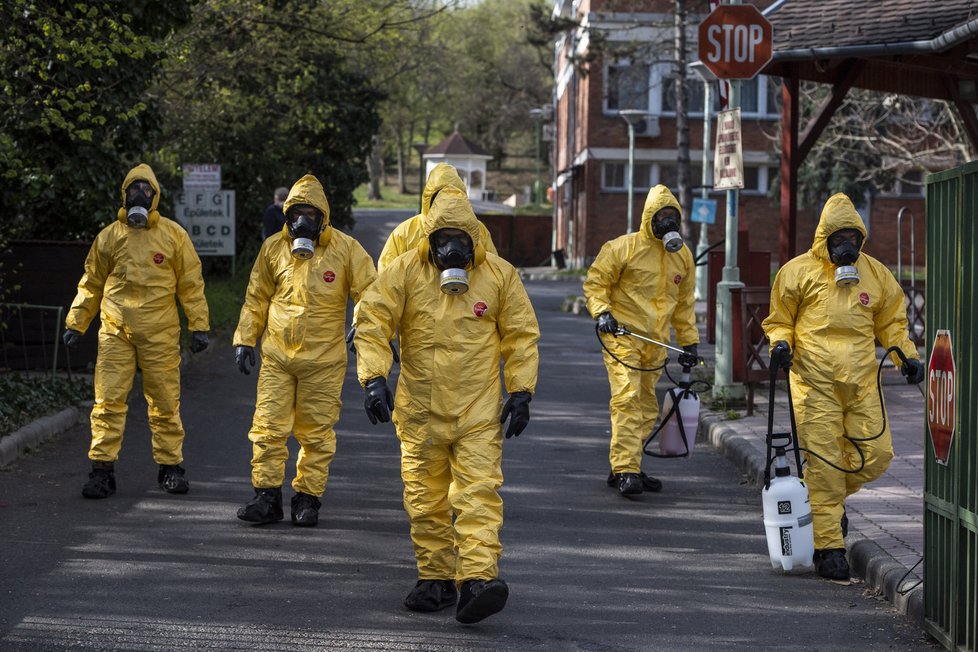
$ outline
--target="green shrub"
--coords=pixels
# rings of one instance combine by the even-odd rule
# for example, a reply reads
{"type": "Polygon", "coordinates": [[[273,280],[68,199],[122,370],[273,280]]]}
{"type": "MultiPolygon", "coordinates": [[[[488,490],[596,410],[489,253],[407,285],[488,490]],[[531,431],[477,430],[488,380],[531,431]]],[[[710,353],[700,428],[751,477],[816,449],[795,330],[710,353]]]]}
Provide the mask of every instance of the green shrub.
{"type": "Polygon", "coordinates": [[[61,410],[76,404],[80,401],[93,399],[92,383],[89,379],[43,376],[33,376],[17,374],[1,374],[0,379],[0,395],[3,399],[0,403],[0,438],[7,435],[35,419],[61,410]]]}

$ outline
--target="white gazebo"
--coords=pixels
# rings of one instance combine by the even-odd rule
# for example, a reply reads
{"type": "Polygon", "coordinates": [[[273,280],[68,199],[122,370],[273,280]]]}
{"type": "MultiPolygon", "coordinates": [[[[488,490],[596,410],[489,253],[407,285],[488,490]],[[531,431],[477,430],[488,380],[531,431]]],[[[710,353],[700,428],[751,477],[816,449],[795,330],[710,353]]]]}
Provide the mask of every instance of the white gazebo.
{"type": "Polygon", "coordinates": [[[485,182],[487,161],[493,158],[490,154],[477,144],[467,139],[456,130],[441,142],[424,152],[425,166],[425,179],[429,175],[432,169],[439,163],[446,163],[455,167],[466,185],[469,199],[473,201],[481,201],[485,199],[486,189],[485,182]]]}

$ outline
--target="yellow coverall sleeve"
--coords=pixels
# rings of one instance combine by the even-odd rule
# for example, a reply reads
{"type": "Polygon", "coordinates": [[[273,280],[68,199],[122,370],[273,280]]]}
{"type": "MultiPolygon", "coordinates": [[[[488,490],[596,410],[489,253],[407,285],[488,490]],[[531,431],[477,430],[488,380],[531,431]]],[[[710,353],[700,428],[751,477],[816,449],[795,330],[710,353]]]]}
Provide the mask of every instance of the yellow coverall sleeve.
{"type": "Polygon", "coordinates": [[[106,248],[104,230],[95,239],[86,258],[83,275],[77,287],[77,293],[68,312],[65,322],[66,328],[78,331],[84,334],[100,308],[104,286],[114,264],[111,254],[106,248]]]}
{"type": "Polygon", "coordinates": [[[674,330],[677,344],[681,347],[700,342],[695,320],[695,266],[687,247],[685,246],[682,254],[688,261],[690,273],[685,274],[679,285],[679,297],[671,318],[671,323],[674,330]]]}
{"type": "Polygon", "coordinates": [[[418,216],[406,220],[397,226],[388,237],[382,250],[378,258],[377,268],[378,272],[389,266],[394,260],[408,249],[407,239],[410,228],[414,223],[418,216]]]}
{"type": "Polygon", "coordinates": [[[246,292],[245,300],[240,313],[238,325],[234,334],[233,341],[233,346],[247,346],[254,347],[265,329],[270,301],[276,287],[276,282],[267,257],[268,248],[267,244],[271,241],[266,239],[266,243],[261,249],[253,267],[246,292]]]}
{"type": "Polygon", "coordinates": [[[377,273],[372,260],[359,242],[354,242],[348,262],[349,276],[352,280],[350,286],[350,298],[355,303],[351,319],[353,327],[357,325],[360,308],[359,302],[367,288],[376,280],[377,273]]]}
{"type": "Polygon", "coordinates": [[[375,282],[368,287],[360,302],[355,343],[357,351],[357,370],[359,383],[364,387],[369,380],[378,377],[387,377],[393,362],[393,355],[389,345],[403,314],[405,299],[403,265],[396,265],[382,271],[375,282]]]}
{"type": "Polygon", "coordinates": [[[177,286],[177,295],[187,317],[188,323],[188,329],[192,332],[205,332],[209,330],[209,310],[204,291],[204,281],[202,277],[201,262],[194,249],[191,240],[183,230],[179,229],[176,266],[177,286]]]}
{"type": "Polygon", "coordinates": [[[602,313],[611,311],[611,290],[619,281],[624,264],[623,260],[619,256],[613,241],[604,244],[590,267],[583,288],[586,299],[586,306],[591,315],[595,320],[602,313]]]}
{"type": "Polygon", "coordinates": [[[793,352],[795,345],[795,326],[799,305],[797,291],[797,284],[786,282],[784,270],[783,269],[776,275],[771,292],[769,316],[763,321],[763,328],[769,340],[769,348],[773,348],[774,343],[781,341],[786,341],[793,352]]]}
{"type": "Polygon", "coordinates": [[[503,286],[502,303],[497,323],[497,327],[500,337],[500,350],[504,363],[504,378],[506,389],[509,394],[522,391],[533,393],[537,382],[538,362],[538,350],[537,345],[540,335],[539,327],[534,310],[523,285],[513,269],[509,269],[503,286]]]}
{"type": "MultiPolygon", "coordinates": [[[[874,314],[874,334],[877,340],[887,349],[893,346],[899,346],[905,355],[911,359],[920,359],[916,346],[909,339],[904,292],[897,281],[888,270],[881,270],[881,279],[884,290],[884,295],[880,310],[874,314]]],[[[896,354],[891,354],[891,359],[898,368],[903,364],[896,354]]]]}

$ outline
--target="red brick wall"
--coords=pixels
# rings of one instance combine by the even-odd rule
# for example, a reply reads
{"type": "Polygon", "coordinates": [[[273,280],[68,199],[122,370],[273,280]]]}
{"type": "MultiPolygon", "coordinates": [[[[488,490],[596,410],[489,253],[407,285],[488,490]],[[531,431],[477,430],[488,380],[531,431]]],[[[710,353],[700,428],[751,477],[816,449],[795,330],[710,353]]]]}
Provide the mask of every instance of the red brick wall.
{"type": "Polygon", "coordinates": [[[514,216],[506,215],[480,215],[479,220],[484,223],[489,231],[499,255],[515,266],[522,267],[548,265],[551,252],[553,220],[551,214],[514,216]]]}

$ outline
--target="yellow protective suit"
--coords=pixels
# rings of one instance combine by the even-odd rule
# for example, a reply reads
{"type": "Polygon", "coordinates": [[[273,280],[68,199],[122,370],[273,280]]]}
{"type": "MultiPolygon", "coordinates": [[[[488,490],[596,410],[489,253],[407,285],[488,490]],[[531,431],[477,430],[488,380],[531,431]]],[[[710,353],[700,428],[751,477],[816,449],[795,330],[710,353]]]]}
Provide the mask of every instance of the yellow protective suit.
{"type": "Polygon", "coordinates": [[[232,344],[254,347],[262,336],[262,365],[259,373],[256,408],[249,439],[253,442],[252,481],[255,488],[279,487],[283,484],[289,432],[293,432],[301,447],[297,462],[297,474],[292,484],[294,491],[319,496],[323,493],[336,445],[333,427],[340,415],[340,396],[347,365],[344,326],[348,298],[356,301],[377,276],[371,258],[355,239],[329,226],[329,207],[322,185],[313,175],[305,175],[294,184],[284,205],[286,215],[292,206],[302,204],[314,206],[324,214],[323,227],[310,260],[293,258],[287,228],[265,240],[254,265],[232,344]]]}
{"type": "MultiPolygon", "coordinates": [[[[790,384],[800,444],[842,468],[857,469],[861,461],[852,443],[844,439],[843,435],[860,438],[876,436],[882,429],[882,411],[876,381],[878,366],[875,338],[886,348],[896,345],[910,358],[919,358],[916,348],[909,339],[904,294],[892,273],[873,257],[862,252],[855,264],[861,278],[857,286],[837,287],[834,279],[835,267],[829,258],[827,239],[833,233],[844,228],[857,229],[865,239],[866,231],[861,218],[846,194],[832,195],[823,208],[811,250],[786,263],[777,273],[772,290],[769,316],[763,321],[763,328],[772,345],[778,341],[786,341],[793,351],[790,384]]],[[[856,492],[863,484],[879,477],[888,467],[893,454],[889,425],[878,439],[858,444],[867,458],[860,473],[844,473],[805,453],[804,477],[809,488],[816,550],[845,548],[840,525],[846,497],[856,492]]]]}
{"type": "Polygon", "coordinates": [[[94,382],[95,402],[91,415],[92,440],[88,458],[101,463],[117,460],[121,447],[127,411],[127,400],[137,365],[142,372],[143,388],[147,402],[154,460],[159,464],[174,465],[183,462],[182,447],[185,435],[179,413],[180,397],[180,326],[175,297],[179,298],[188,319],[188,329],[194,331],[209,331],[208,313],[200,262],[185,229],[157,212],[160,190],[153,169],[142,163],[128,173],[122,185],[122,201],[125,206],[127,187],[136,180],[148,181],[155,191],[145,230],[127,226],[126,209],[119,209],[117,220],[98,233],[85,262],[85,270],[65,322],[66,328],[84,333],[97,313],[102,311],[94,382]]]}
{"type": "MultiPolygon", "coordinates": [[[[430,210],[432,198],[444,188],[453,187],[465,192],[466,188],[455,167],[444,163],[440,163],[431,170],[422,194],[421,213],[404,221],[395,228],[388,238],[378,260],[378,271],[381,271],[400,255],[408,251],[416,250],[419,243],[425,236],[423,232],[423,220],[430,210]]],[[[483,223],[477,221],[480,242],[486,251],[495,254],[497,253],[487,229],[483,223]]]]}
{"type": "MultiPolygon", "coordinates": [[[[666,186],[658,185],[650,189],[643,211],[639,232],[621,236],[606,243],[589,269],[583,288],[590,314],[596,319],[604,312],[610,312],[621,325],[635,332],[663,342],[670,341],[670,324],[680,346],[698,344],[699,338],[695,322],[694,301],[695,267],[692,255],[686,246],[674,253],[666,252],[662,242],[652,234],[653,215],[667,206],[681,211],[679,203],[666,186]]],[[[636,371],[623,366],[603,350],[611,391],[610,409],[612,433],[609,457],[612,473],[639,473],[641,464],[643,440],[651,433],[659,411],[655,390],[661,371],[636,371]]],[[[646,368],[662,365],[666,358],[666,349],[626,336],[615,337],[602,335],[605,345],[620,359],[632,366],[646,368]]]]}
{"type": "Polygon", "coordinates": [[[401,445],[401,471],[404,484],[404,506],[409,517],[420,579],[495,579],[501,550],[498,533],[502,523],[502,501],[497,491],[502,484],[501,461],[502,454],[500,360],[504,360],[504,375],[507,392],[534,392],[537,376],[539,330],[534,311],[515,269],[500,257],[483,250],[475,216],[464,192],[452,188],[441,191],[423,220],[424,235],[414,256],[401,256],[381,273],[362,300],[356,338],[358,377],[362,385],[376,377],[387,377],[393,358],[388,343],[396,330],[400,330],[401,362],[393,418],[401,445]],[[469,291],[459,295],[445,295],[439,288],[439,270],[429,259],[428,235],[441,228],[461,228],[472,238],[477,254],[468,268],[469,291]]]}

